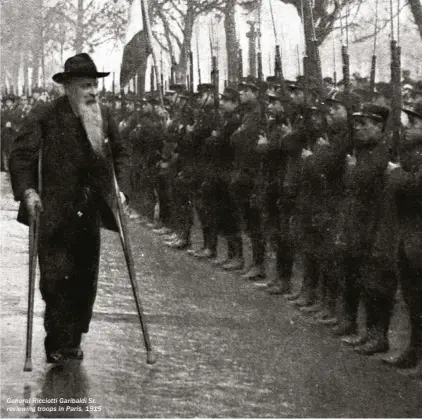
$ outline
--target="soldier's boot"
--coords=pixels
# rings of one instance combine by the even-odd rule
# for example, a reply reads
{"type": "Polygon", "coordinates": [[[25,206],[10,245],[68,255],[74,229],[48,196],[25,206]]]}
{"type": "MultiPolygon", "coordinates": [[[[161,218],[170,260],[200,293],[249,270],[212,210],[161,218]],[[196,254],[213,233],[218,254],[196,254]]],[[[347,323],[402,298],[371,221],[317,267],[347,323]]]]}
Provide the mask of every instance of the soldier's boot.
{"type": "Polygon", "coordinates": [[[241,276],[242,279],[248,280],[265,279],[266,275],[264,266],[262,265],[252,265],[246,273],[242,275],[241,276]]]}
{"type": "Polygon", "coordinates": [[[222,266],[223,269],[227,271],[236,271],[244,269],[243,246],[242,239],[239,234],[230,237],[229,241],[231,242],[232,255],[232,259],[222,266]]]}
{"type": "Polygon", "coordinates": [[[420,364],[422,360],[422,332],[417,324],[412,325],[411,338],[408,346],[404,352],[400,356],[396,358],[386,358],[382,360],[385,363],[394,367],[401,369],[406,369],[413,368],[420,364]]]}
{"type": "Polygon", "coordinates": [[[281,255],[282,249],[279,242],[277,246],[276,255],[277,275],[275,279],[267,283],[267,292],[272,295],[286,295],[291,293],[292,286],[291,282],[293,263],[293,259],[291,256],[281,255]]]}
{"type": "Polygon", "coordinates": [[[180,238],[175,241],[168,244],[169,247],[173,249],[180,250],[182,250],[189,249],[191,245],[190,241],[186,240],[182,238],[180,238]]]}
{"type": "Polygon", "coordinates": [[[339,321],[341,322],[338,325],[334,326],[331,332],[334,336],[340,336],[338,337],[345,336],[354,335],[358,332],[358,327],[356,319],[351,319],[345,318],[339,321]]]}
{"type": "Polygon", "coordinates": [[[315,290],[305,288],[304,290],[302,286],[302,290],[301,295],[298,299],[293,301],[294,305],[299,308],[304,307],[313,306],[317,303],[316,298],[316,294],[315,290]]]}
{"type": "Polygon", "coordinates": [[[389,349],[389,343],[388,338],[383,331],[378,330],[370,333],[367,341],[361,345],[353,347],[355,351],[359,354],[369,356],[378,353],[386,353],[389,349]]]}
{"type": "Polygon", "coordinates": [[[293,293],[289,293],[285,295],[285,298],[289,301],[293,301],[298,300],[301,296],[301,290],[298,291],[293,293]]]}
{"type": "Polygon", "coordinates": [[[223,257],[220,257],[215,259],[212,263],[215,266],[221,267],[222,266],[230,262],[231,262],[232,258],[231,258],[227,256],[223,257]]]}
{"type": "Polygon", "coordinates": [[[187,252],[189,255],[193,256],[197,253],[202,252],[205,250],[205,247],[201,247],[200,249],[196,249],[192,248],[188,249],[187,252]]]}
{"type": "Polygon", "coordinates": [[[304,262],[304,273],[301,290],[301,295],[298,299],[293,301],[293,303],[297,308],[304,307],[313,306],[317,303],[316,298],[316,291],[318,283],[319,277],[319,265],[317,260],[309,253],[305,255],[304,262]]]}
{"type": "Polygon", "coordinates": [[[383,358],[381,362],[399,369],[408,369],[416,367],[420,363],[422,359],[422,352],[420,348],[417,348],[410,346],[398,357],[394,358],[383,358]]]}
{"type": "Polygon", "coordinates": [[[232,260],[235,255],[235,251],[234,246],[232,241],[228,236],[227,241],[227,256],[225,257],[218,258],[211,263],[216,266],[222,266],[228,263],[232,260]]]}
{"type": "Polygon", "coordinates": [[[243,258],[237,257],[235,257],[223,265],[222,264],[222,268],[226,271],[238,271],[243,269],[244,267],[244,262],[243,258]]]}
{"type": "Polygon", "coordinates": [[[198,251],[194,253],[194,256],[199,259],[212,259],[216,257],[216,252],[208,248],[204,248],[203,250],[198,251]]]}
{"type": "Polygon", "coordinates": [[[279,278],[275,281],[273,283],[269,282],[267,285],[267,292],[272,295],[283,295],[287,294],[291,292],[291,282],[290,275],[289,277],[279,278]]]}
{"type": "Polygon", "coordinates": [[[341,339],[342,342],[349,346],[356,347],[356,346],[360,346],[364,344],[368,341],[369,337],[367,333],[366,333],[362,335],[354,335],[346,336],[341,339]]]}
{"type": "Polygon", "coordinates": [[[328,326],[332,326],[336,325],[340,322],[339,321],[335,314],[335,310],[331,310],[330,308],[326,308],[326,309],[322,311],[317,313],[316,318],[317,322],[324,325],[328,326]]]}

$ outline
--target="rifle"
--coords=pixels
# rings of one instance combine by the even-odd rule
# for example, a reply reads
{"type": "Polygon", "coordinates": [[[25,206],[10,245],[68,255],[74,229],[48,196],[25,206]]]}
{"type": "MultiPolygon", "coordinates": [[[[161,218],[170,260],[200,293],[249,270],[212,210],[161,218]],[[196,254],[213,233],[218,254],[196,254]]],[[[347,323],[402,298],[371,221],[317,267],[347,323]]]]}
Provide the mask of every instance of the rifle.
{"type": "Polygon", "coordinates": [[[113,72],[112,87],[113,99],[112,104],[112,108],[114,112],[116,108],[115,93],[115,72],[113,72]]]}
{"type": "Polygon", "coordinates": [[[171,73],[170,85],[171,84],[175,84],[175,70],[176,62],[174,57],[172,56],[171,73]]]}
{"type": "Polygon", "coordinates": [[[401,87],[401,47],[397,45],[397,41],[393,39],[391,42],[391,75],[392,97],[392,102],[391,123],[390,128],[392,132],[392,150],[391,148],[392,155],[391,157],[393,161],[398,161],[398,152],[401,130],[401,119],[400,121],[402,104],[401,87]]]}
{"type": "Polygon", "coordinates": [[[154,65],[151,66],[150,79],[150,89],[151,93],[154,92],[155,83],[154,74],[155,76],[154,69],[154,65]]]}
{"type": "Polygon", "coordinates": [[[198,84],[201,84],[201,73],[200,64],[199,53],[198,36],[198,32],[196,35],[196,45],[197,55],[198,73],[198,84]]]}
{"type": "Polygon", "coordinates": [[[354,151],[353,128],[353,118],[350,100],[350,94],[351,90],[350,81],[350,63],[349,58],[348,49],[346,45],[342,45],[342,52],[343,72],[344,88],[344,92],[346,103],[347,114],[347,118],[349,130],[349,141],[350,149],[354,151]]]}
{"type": "Polygon", "coordinates": [[[217,128],[219,131],[220,127],[219,102],[219,73],[217,61],[217,57],[213,55],[212,60],[212,69],[211,76],[212,82],[214,86],[214,114],[217,128]]]}
{"type": "Polygon", "coordinates": [[[371,63],[370,82],[370,91],[373,92],[375,91],[376,65],[377,58],[376,53],[377,40],[378,18],[378,0],[376,0],[375,22],[374,27],[374,42],[372,59],[371,63]]]}
{"type": "Polygon", "coordinates": [[[239,83],[242,80],[243,76],[243,54],[242,49],[239,49],[239,62],[238,75],[239,83]]]}
{"type": "Polygon", "coordinates": [[[194,69],[193,58],[193,54],[191,50],[189,53],[189,62],[190,66],[189,77],[189,85],[188,83],[190,93],[193,95],[194,89],[194,69]]]}

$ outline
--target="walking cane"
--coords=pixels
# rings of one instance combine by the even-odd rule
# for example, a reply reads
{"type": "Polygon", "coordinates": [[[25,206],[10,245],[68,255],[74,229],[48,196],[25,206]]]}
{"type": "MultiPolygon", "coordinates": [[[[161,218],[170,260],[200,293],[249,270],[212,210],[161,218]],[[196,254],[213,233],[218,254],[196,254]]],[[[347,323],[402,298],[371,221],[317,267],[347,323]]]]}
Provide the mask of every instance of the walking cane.
{"type": "MultiPolygon", "coordinates": [[[[40,210],[37,208],[35,219],[30,216],[29,237],[29,279],[28,300],[27,323],[26,346],[26,354],[24,366],[24,371],[28,372],[32,371],[32,335],[33,327],[34,307],[35,285],[37,263],[38,249],[40,218],[40,210]]],[[[38,165],[37,169],[38,175],[38,191],[40,198],[42,195],[42,169],[43,139],[41,139],[38,157],[38,165]]]]}
{"type": "Polygon", "coordinates": [[[31,216],[29,231],[29,278],[28,301],[27,323],[26,346],[26,354],[24,366],[24,372],[32,371],[32,334],[33,326],[34,306],[35,284],[37,261],[39,230],[39,223],[40,217],[38,211],[35,220],[31,216]]]}
{"type": "Polygon", "coordinates": [[[125,257],[133,293],[143,335],[145,347],[147,352],[147,364],[155,364],[157,359],[156,354],[153,352],[146,322],[144,320],[144,316],[137,282],[132,249],[124,212],[114,168],[113,162],[111,165],[112,169],[118,208],[118,217],[117,221],[118,225],[120,239],[125,257]]]}

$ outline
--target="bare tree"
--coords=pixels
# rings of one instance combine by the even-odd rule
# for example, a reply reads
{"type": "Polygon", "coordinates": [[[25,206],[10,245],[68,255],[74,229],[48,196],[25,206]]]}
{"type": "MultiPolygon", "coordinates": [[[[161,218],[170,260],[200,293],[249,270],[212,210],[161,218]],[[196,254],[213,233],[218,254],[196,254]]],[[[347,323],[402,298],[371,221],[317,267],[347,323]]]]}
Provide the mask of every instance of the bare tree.
{"type": "Polygon", "coordinates": [[[222,8],[225,4],[225,0],[159,0],[154,4],[154,9],[151,13],[156,24],[154,31],[154,37],[161,47],[165,51],[172,57],[176,57],[177,53],[179,58],[176,70],[176,77],[178,81],[185,82],[188,65],[188,58],[191,51],[191,46],[194,24],[197,17],[222,8]]]}
{"type": "Polygon", "coordinates": [[[75,5],[75,0],[60,0],[51,9],[51,15],[54,15],[54,22],[60,24],[69,34],[68,38],[71,42],[76,53],[79,53],[86,49],[91,52],[98,46],[110,41],[117,42],[122,40],[127,23],[127,10],[129,5],[127,0],[104,1],[96,0],[77,0],[75,5]]]}
{"type": "Polygon", "coordinates": [[[421,38],[422,40],[422,4],[420,0],[408,0],[408,3],[419,32],[421,38]]]}

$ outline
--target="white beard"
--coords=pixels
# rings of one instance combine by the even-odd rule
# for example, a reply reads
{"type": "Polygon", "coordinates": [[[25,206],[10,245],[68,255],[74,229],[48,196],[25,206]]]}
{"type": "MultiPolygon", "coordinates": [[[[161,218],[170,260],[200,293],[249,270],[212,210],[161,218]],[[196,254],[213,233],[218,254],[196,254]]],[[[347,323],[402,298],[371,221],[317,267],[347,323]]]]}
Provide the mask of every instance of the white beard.
{"type": "Polygon", "coordinates": [[[98,102],[92,104],[80,103],[78,105],[78,112],[80,116],[88,138],[96,155],[104,157],[105,156],[104,143],[104,139],[103,120],[101,110],[98,102]]]}

